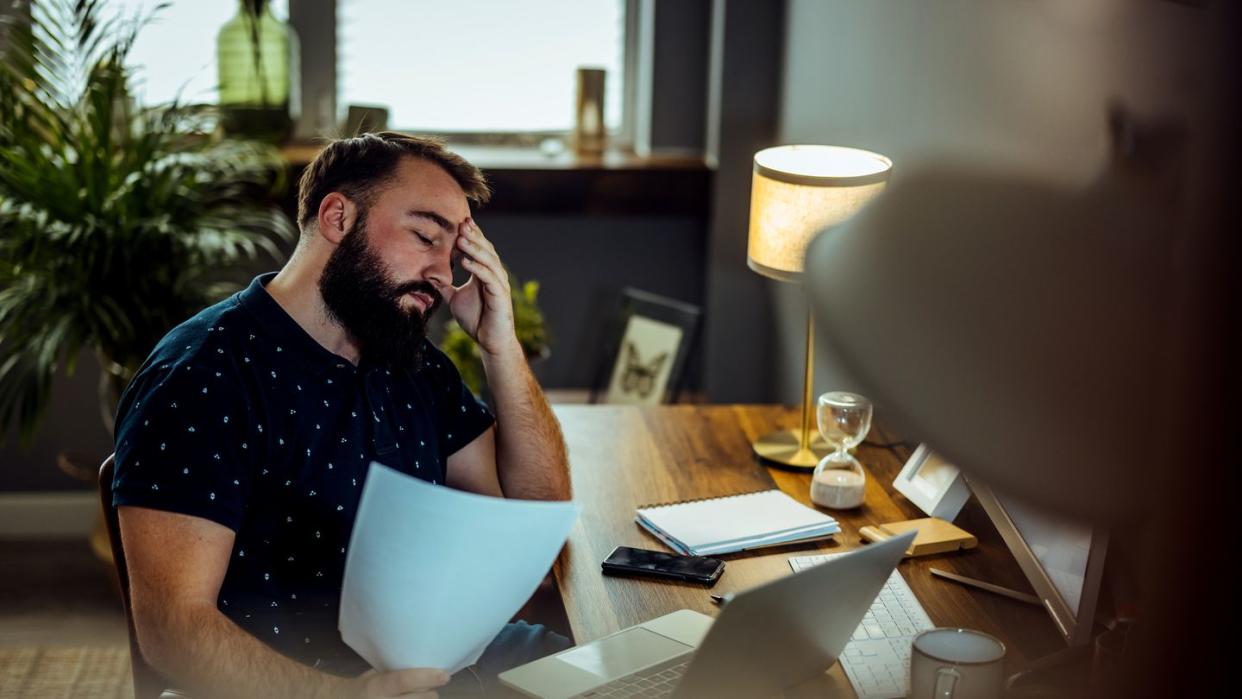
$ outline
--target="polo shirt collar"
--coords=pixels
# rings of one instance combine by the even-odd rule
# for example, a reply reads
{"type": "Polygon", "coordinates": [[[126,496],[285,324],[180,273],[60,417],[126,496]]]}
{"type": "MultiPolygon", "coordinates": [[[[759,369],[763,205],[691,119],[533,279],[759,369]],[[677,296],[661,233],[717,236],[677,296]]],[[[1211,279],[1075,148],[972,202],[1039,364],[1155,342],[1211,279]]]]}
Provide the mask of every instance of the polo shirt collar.
{"type": "Polygon", "coordinates": [[[274,342],[281,352],[288,352],[288,358],[314,373],[321,374],[331,371],[354,371],[367,369],[365,364],[356,367],[344,358],[326,349],[305,331],[266,291],[265,286],[277,275],[275,271],[257,276],[239,295],[239,303],[257,320],[260,330],[274,342]]]}

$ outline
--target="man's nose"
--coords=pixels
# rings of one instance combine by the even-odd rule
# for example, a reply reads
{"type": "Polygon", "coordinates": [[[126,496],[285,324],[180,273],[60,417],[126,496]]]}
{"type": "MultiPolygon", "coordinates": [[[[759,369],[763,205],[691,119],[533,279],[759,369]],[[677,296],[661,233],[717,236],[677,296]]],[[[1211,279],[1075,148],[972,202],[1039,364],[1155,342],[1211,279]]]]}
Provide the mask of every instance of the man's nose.
{"type": "Polygon", "coordinates": [[[452,286],[453,281],[452,258],[451,250],[445,250],[442,254],[438,254],[433,261],[425,271],[424,278],[429,282],[438,287],[452,286]]]}

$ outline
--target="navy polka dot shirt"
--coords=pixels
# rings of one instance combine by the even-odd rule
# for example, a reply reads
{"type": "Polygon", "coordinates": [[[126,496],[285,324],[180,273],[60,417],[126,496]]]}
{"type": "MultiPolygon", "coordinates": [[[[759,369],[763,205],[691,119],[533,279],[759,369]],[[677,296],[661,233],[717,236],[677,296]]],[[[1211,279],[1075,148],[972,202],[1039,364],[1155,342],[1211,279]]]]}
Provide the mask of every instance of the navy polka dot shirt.
{"type": "Polygon", "coordinates": [[[113,504],[147,507],[209,519],[236,531],[235,543],[217,603],[221,611],[246,630],[279,651],[309,665],[347,675],[366,669],[367,665],[340,640],[337,621],[347,547],[369,463],[374,460],[437,485],[445,482],[447,457],[480,436],[495,421],[486,407],[471,394],[446,356],[425,340],[421,367],[413,372],[362,363],[356,366],[318,345],[263,289],[274,273],[257,277],[247,289],[197,314],[164,337],[122,395],[116,422],[116,473],[113,488],[113,504]]]}

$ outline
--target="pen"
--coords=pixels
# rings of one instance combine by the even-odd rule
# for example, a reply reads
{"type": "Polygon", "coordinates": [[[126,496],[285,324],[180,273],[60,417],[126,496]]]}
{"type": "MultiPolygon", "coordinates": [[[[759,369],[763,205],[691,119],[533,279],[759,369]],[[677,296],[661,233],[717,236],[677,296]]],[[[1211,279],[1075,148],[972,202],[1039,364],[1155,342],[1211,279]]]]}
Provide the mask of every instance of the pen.
{"type": "Polygon", "coordinates": [[[710,597],[713,603],[718,606],[722,606],[732,600],[734,593],[727,593],[723,595],[718,595],[712,594],[710,597]]]}

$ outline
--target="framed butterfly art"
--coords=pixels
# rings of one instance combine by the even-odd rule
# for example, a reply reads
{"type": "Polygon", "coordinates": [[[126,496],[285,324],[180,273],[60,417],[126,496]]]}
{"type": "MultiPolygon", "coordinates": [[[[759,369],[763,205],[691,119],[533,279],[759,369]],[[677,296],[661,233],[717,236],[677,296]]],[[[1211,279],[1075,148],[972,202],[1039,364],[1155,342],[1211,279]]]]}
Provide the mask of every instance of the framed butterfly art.
{"type": "Polygon", "coordinates": [[[699,307],[627,287],[622,293],[622,301],[612,333],[609,356],[597,373],[597,379],[592,391],[592,402],[620,404],[653,405],[675,401],[683,383],[686,363],[693,345],[701,313],[699,307]]]}

